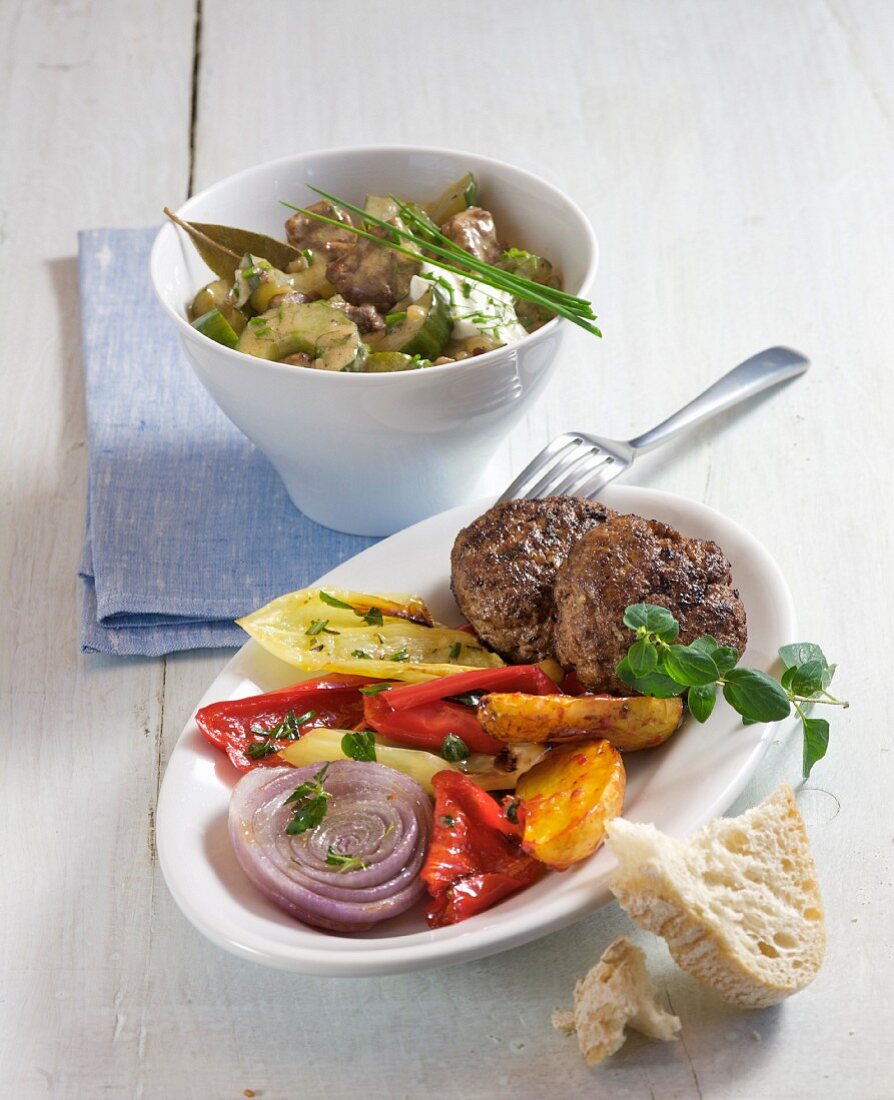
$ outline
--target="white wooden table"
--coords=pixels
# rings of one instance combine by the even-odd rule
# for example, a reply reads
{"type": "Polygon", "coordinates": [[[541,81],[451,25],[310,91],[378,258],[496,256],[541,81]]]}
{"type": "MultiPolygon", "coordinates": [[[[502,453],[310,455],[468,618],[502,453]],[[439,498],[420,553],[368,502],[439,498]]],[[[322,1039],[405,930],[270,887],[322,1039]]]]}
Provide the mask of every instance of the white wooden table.
{"type": "MultiPolygon", "coordinates": [[[[0,1095],[21,1100],[42,1097],[264,1097],[559,1097],[876,1100],[894,1096],[891,726],[876,648],[890,650],[891,485],[894,5],[884,0],[723,0],[473,3],[245,3],[197,0],[11,0],[1,6],[0,286],[2,290],[2,636],[0,818],[0,1095]],[[810,375],[641,462],[633,478],[707,502],[746,524],[776,555],[794,591],[805,639],[818,640],[840,664],[838,686],[854,705],[834,718],[831,750],[799,797],[812,837],[828,910],[828,960],[813,987],[778,1008],[750,1014],[725,1007],[676,970],[658,942],[633,932],[683,1026],[683,1042],[663,1045],[635,1038],[607,1065],[588,1071],[573,1042],[551,1030],[549,1015],[612,938],[631,927],[615,905],[543,941],[481,962],[395,978],[334,981],[278,973],[232,958],[199,937],[170,900],[155,861],[152,817],[164,763],[197,698],[228,656],[218,651],[148,661],[82,657],[77,651],[77,565],[83,526],[86,458],[75,258],[78,227],[156,224],[162,207],[245,165],[298,150],[342,144],[404,141],[476,149],[533,169],[569,191],[590,215],[603,245],[595,296],[606,339],[571,334],[561,375],[493,467],[494,487],[558,430],[583,426],[622,436],[646,427],[752,351],[783,341],[812,355],[810,375]]],[[[751,805],[782,778],[799,782],[799,738],[775,745],[738,805],[751,805]]]]}

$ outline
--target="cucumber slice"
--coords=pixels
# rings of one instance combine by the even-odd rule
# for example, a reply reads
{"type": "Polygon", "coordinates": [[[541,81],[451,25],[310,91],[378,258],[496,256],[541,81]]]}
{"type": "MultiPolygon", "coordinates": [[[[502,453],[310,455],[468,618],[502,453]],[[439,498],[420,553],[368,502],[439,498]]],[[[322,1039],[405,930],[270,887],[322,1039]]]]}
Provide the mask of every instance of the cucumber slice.
{"type": "Polygon", "coordinates": [[[361,339],[357,326],[341,312],[321,302],[307,303],[287,303],[269,310],[250,321],[238,342],[237,349],[255,357],[277,361],[299,352],[309,355],[314,359],[313,368],[335,371],[353,371],[362,370],[369,350],[361,339]]]}
{"type": "Polygon", "coordinates": [[[391,324],[386,332],[371,335],[367,340],[375,352],[401,352],[408,356],[418,355],[431,361],[439,356],[450,335],[452,326],[449,308],[445,299],[435,288],[431,288],[416,301],[406,306],[405,316],[391,324]]]}
{"type": "Polygon", "coordinates": [[[192,326],[209,338],[230,348],[235,348],[239,340],[238,335],[219,309],[215,308],[207,312],[192,322],[192,326]]]}
{"type": "Polygon", "coordinates": [[[369,355],[364,366],[364,372],[371,373],[378,373],[402,371],[416,369],[426,366],[431,365],[429,361],[418,357],[414,357],[398,352],[374,352],[369,355]]]}
{"type": "Polygon", "coordinates": [[[477,202],[477,180],[473,173],[469,172],[446,187],[440,196],[432,202],[425,204],[425,208],[435,224],[440,226],[451,217],[477,202]]]}
{"type": "Polygon", "coordinates": [[[230,281],[223,279],[218,279],[209,283],[196,294],[189,311],[191,321],[195,320],[214,309],[220,309],[229,300],[229,292],[232,286],[230,281]]]}
{"type": "Polygon", "coordinates": [[[368,195],[365,200],[364,205],[364,211],[370,214],[374,217],[387,222],[392,220],[397,214],[398,210],[398,206],[396,201],[386,196],[368,195]]]}
{"type": "Polygon", "coordinates": [[[335,295],[335,289],[326,277],[327,263],[326,255],[322,252],[310,252],[309,257],[305,257],[301,267],[287,273],[293,289],[309,296],[315,296],[322,299],[327,299],[335,295]]]}

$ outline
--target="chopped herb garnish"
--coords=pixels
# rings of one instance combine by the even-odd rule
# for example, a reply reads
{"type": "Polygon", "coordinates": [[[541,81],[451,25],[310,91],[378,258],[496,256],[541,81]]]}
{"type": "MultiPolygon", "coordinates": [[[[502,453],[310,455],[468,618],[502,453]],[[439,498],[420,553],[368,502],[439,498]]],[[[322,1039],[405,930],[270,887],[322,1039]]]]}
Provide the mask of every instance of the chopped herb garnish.
{"type": "Polygon", "coordinates": [[[520,799],[514,798],[505,806],[505,815],[508,821],[513,824],[518,824],[518,811],[520,804],[520,799]]]}
{"type": "Polygon", "coordinates": [[[336,635],[341,632],[328,627],[329,619],[322,620],[313,620],[305,631],[306,636],[314,636],[323,633],[336,635]]]}
{"type": "Polygon", "coordinates": [[[360,649],[356,649],[351,652],[351,657],[358,659],[371,659],[371,655],[360,649]]]}
{"type": "Polygon", "coordinates": [[[341,853],[336,850],[331,844],[328,848],[325,861],[327,865],[338,867],[338,873],[343,873],[365,869],[369,866],[369,862],[357,857],[341,853]]]}
{"type": "Polygon", "coordinates": [[[449,762],[456,763],[465,759],[470,755],[470,750],[464,741],[457,735],[453,733],[448,733],[445,737],[442,745],[441,752],[442,757],[449,762]]]}
{"type": "Polygon", "coordinates": [[[312,647],[311,648],[311,652],[319,652],[324,650],[325,646],[322,644],[312,647]]]}
{"type": "Polygon", "coordinates": [[[345,755],[351,759],[361,761],[376,761],[375,737],[373,731],[354,731],[345,734],[341,741],[341,748],[345,755]]]}
{"type": "Polygon", "coordinates": [[[477,708],[481,699],[486,692],[468,692],[448,697],[446,701],[452,702],[472,708],[477,708]]]}
{"type": "Polygon", "coordinates": [[[455,824],[455,819],[452,815],[446,814],[439,817],[439,823],[449,828],[455,824]]]}
{"type": "Polygon", "coordinates": [[[376,607],[370,607],[368,611],[360,617],[370,626],[383,626],[383,615],[381,610],[376,607]]]}
{"type": "Polygon", "coordinates": [[[331,796],[322,786],[330,765],[328,761],[312,778],[295,789],[282,805],[294,805],[294,813],[285,830],[287,835],[297,835],[317,826],[321,823],[326,813],[328,800],[331,796]]]}
{"type": "Polygon", "coordinates": [[[307,263],[308,267],[313,266],[315,259],[314,254],[312,250],[308,248],[300,250],[302,255],[307,263]]]}
{"type": "Polygon", "coordinates": [[[267,321],[264,317],[258,316],[250,319],[249,322],[250,325],[255,328],[260,328],[265,326],[269,323],[267,321]]]}
{"type": "Polygon", "coordinates": [[[462,643],[456,642],[451,645],[449,652],[449,659],[454,660],[459,657],[462,647],[462,643]]]}
{"type": "Polygon", "coordinates": [[[283,721],[268,730],[258,726],[252,726],[250,732],[264,739],[249,744],[246,749],[246,753],[250,759],[257,760],[277,752],[279,747],[275,742],[282,741],[294,741],[300,737],[300,727],[313,719],[317,713],[314,709],[304,713],[299,717],[290,709],[283,721]]]}
{"type": "Polygon", "coordinates": [[[374,696],[395,686],[390,682],[379,683],[363,686],[358,689],[360,693],[369,696],[374,696]]]}
{"type": "Polygon", "coordinates": [[[350,610],[354,610],[350,604],[342,601],[322,590],[319,590],[319,597],[321,601],[329,606],[336,608],[350,610]]]}
{"type": "Polygon", "coordinates": [[[385,319],[387,332],[391,332],[396,325],[405,321],[407,316],[407,311],[397,311],[386,315],[385,319]]]}
{"type": "Polygon", "coordinates": [[[409,660],[409,654],[406,646],[395,653],[390,655],[387,659],[391,661],[400,662],[405,662],[409,660]]]}

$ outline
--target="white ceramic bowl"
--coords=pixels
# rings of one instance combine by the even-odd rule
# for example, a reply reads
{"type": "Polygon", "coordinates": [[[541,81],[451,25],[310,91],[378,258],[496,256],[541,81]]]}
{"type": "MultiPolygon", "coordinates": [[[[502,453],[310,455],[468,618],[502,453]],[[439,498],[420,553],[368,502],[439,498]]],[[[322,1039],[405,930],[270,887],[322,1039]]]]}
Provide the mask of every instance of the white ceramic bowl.
{"type": "MultiPolygon", "coordinates": [[[[198,289],[213,277],[183,234],[169,223],[161,228],[152,250],[149,269],[156,294],[178,329],[184,347],[202,383],[230,420],[265,454],[280,475],[294,504],[311,519],[344,532],[385,535],[472,497],[481,471],[497,446],[542,391],[554,368],[566,321],[557,318],[515,344],[458,363],[393,374],[342,374],[269,362],[226,348],[195,331],[187,321],[186,308],[198,289]]],[[[562,274],[564,290],[583,295],[595,274],[599,252],[592,228],[580,209],[555,187],[516,167],[471,153],[415,147],[358,147],[301,154],[247,169],[221,181],[190,199],[177,211],[183,219],[239,226],[281,237],[288,212],[278,200],[304,204],[316,198],[304,185],[311,183],[359,204],[367,193],[390,193],[428,200],[469,169],[477,175],[483,204],[493,211],[503,240],[547,257],[562,274]]]]}

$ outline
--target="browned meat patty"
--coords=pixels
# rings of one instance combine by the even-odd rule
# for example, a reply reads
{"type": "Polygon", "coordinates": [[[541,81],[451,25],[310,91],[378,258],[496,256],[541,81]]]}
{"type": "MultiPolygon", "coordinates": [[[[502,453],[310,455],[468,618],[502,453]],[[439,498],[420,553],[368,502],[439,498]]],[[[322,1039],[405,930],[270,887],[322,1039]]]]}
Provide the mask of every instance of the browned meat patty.
{"type": "Polygon", "coordinates": [[[555,497],[540,501],[514,500],[494,506],[457,535],[451,557],[451,586],[458,605],[480,638],[510,662],[525,663],[544,659],[552,655],[553,601],[552,589],[556,572],[579,537],[615,514],[600,504],[569,497],[555,497]]]}
{"type": "Polygon", "coordinates": [[[557,574],[554,587],[556,618],[554,634],[556,659],[566,668],[574,669],[580,682],[592,691],[626,695],[630,689],[616,678],[614,670],[633,641],[633,633],[621,623],[627,605],[641,602],[659,605],[671,611],[680,624],[679,643],[687,644],[702,634],[712,634],[721,645],[735,646],[742,654],[747,640],[745,612],[737,590],[732,587],[731,566],[715,542],[685,537],[664,523],[631,515],[612,515],[608,521],[580,537],[557,574]]]}

